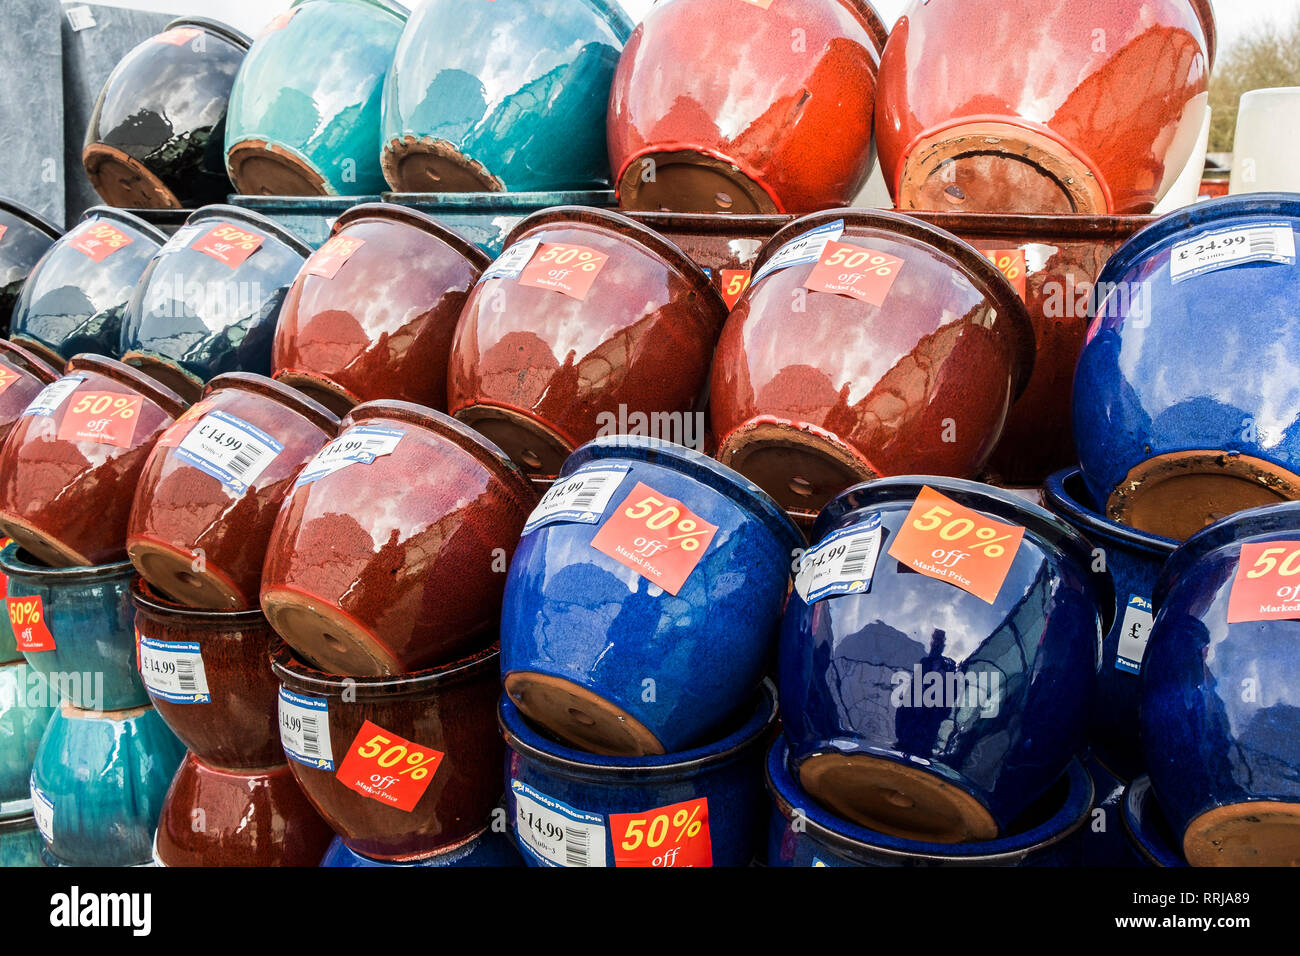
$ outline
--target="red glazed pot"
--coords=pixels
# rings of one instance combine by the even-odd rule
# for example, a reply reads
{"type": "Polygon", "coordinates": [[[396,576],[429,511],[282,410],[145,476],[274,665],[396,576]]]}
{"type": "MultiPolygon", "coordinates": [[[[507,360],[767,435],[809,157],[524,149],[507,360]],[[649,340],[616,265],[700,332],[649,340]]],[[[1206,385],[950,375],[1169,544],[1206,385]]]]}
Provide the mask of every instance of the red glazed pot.
{"type": "Polygon", "coordinates": [[[339,422],[335,415],[298,391],[260,375],[238,372],[217,376],[205,387],[204,396],[161,436],[137,486],[127,534],[127,550],[134,565],[153,586],[189,606],[227,610],[258,608],[263,563],[273,524],[299,470],[336,434],[339,422]]]}
{"type": "Polygon", "coordinates": [[[893,28],[881,61],[875,127],[882,169],[898,208],[977,212],[1128,214],[1149,212],[1181,173],[1194,150],[1202,124],[1216,37],[1209,0],[929,0],[913,4],[893,28]]]}
{"type": "Polygon", "coordinates": [[[61,374],[29,350],[7,340],[0,339],[0,445],[5,440],[22,413],[44,388],[56,380],[61,374]]]}
{"type": "Polygon", "coordinates": [[[626,44],[611,88],[607,128],[610,157],[622,209],[683,212],[802,213],[849,204],[868,178],[873,159],[872,124],[877,70],[887,31],[867,0],[665,0],[653,6],[626,44]]]}
{"type": "Polygon", "coordinates": [[[277,766],[283,759],[277,724],[278,681],[272,675],[267,655],[274,635],[261,610],[221,611],[188,608],[170,601],[137,576],[132,582],[132,599],[136,610],[135,629],[143,643],[141,672],[151,700],[163,720],[189,750],[209,764],[229,769],[256,769],[277,766]],[[168,676],[176,672],[165,665],[186,660],[192,669],[191,685],[184,687],[168,676]]]}
{"type": "Polygon", "coordinates": [[[65,376],[45,390],[22,415],[0,452],[0,529],[38,559],[54,567],[97,565],[121,561],[126,557],[125,536],[133,495],[149,454],[160,435],[188,406],[178,395],[140,371],[99,355],[81,354],[70,359],[65,376]]]}
{"type": "Polygon", "coordinates": [[[382,398],[397,399],[445,410],[448,356],[455,327],[470,290],[491,259],[477,247],[418,211],[391,204],[375,203],[358,205],[338,217],[330,241],[309,260],[292,285],[278,320],[272,359],[275,377],[301,390],[341,414],[359,402],[382,398]]]}
{"type": "MultiPolygon", "coordinates": [[[[1026,387],[1034,364],[1033,328],[1016,292],[992,263],[957,237],[893,212],[844,211],[820,213],[795,221],[775,235],[755,262],[755,280],[728,318],[715,357],[709,403],[719,459],[761,486],[788,510],[814,511],[852,484],[877,477],[908,474],[975,476],[999,440],[1011,401],[1026,387]],[[790,259],[786,243],[833,231],[843,221],[843,244],[868,250],[877,270],[893,270],[866,290],[882,305],[847,295],[805,289],[818,261],[836,259],[836,244],[814,245],[808,255],[764,276],[766,262],[790,259]]],[[[869,266],[859,264],[854,274],[867,275],[869,266]]]]}
{"type": "Polygon", "coordinates": [[[355,852],[380,860],[409,861],[459,846],[484,831],[503,793],[504,744],[494,722],[500,675],[499,650],[497,644],[455,663],[395,678],[348,678],[315,670],[300,662],[281,641],[272,648],[272,666],[281,683],[281,726],[292,772],[314,806],[355,852]],[[313,741],[321,757],[306,762],[290,729],[304,713],[316,717],[319,736],[313,741]],[[303,712],[303,702],[317,708],[303,712]]]}
{"type": "Polygon", "coordinates": [[[371,402],[357,407],[345,418],[339,436],[305,467],[280,511],[268,547],[260,601],[273,627],[301,656],[324,670],[351,675],[397,675],[453,659],[494,641],[508,562],[536,497],[528,482],[499,449],[470,429],[440,413],[402,402],[371,402]]]}
{"type": "Polygon", "coordinates": [[[448,404],[454,416],[490,438],[531,475],[554,476],[575,447],[602,435],[634,430],[640,416],[676,425],[676,433],[653,435],[683,444],[700,445],[694,412],[706,387],[710,357],[727,312],[706,276],[675,245],[618,213],[575,207],[560,207],[525,218],[506,239],[506,252],[473,290],[456,331],[448,376],[448,404]],[[584,298],[526,284],[554,244],[582,247],[581,256],[607,257],[593,274],[584,298]],[[496,274],[514,255],[529,263],[516,276],[496,274]],[[542,243],[528,258],[532,243],[542,243]]]}
{"type": "Polygon", "coordinates": [[[213,767],[191,753],[186,755],[173,779],[162,808],[155,839],[154,861],[161,866],[286,867],[316,867],[335,835],[303,793],[287,765],[256,772],[236,772],[213,767]]]}

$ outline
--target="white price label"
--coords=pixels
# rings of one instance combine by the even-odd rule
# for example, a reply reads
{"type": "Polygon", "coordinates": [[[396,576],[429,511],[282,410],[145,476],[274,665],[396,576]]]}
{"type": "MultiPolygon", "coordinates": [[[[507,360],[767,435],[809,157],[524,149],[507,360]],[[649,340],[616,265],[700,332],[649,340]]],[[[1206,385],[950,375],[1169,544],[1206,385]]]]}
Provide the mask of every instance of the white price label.
{"type": "Polygon", "coordinates": [[[33,813],[37,827],[44,841],[48,844],[53,843],[54,825],[54,806],[52,800],[38,788],[33,777],[30,783],[33,813]]]}
{"type": "Polygon", "coordinates": [[[182,704],[209,703],[211,699],[199,644],[195,642],[164,642],[141,636],[139,640],[141,674],[146,687],[156,696],[173,703],[182,704]]]}
{"type": "Polygon", "coordinates": [[[558,521],[568,521],[593,524],[599,521],[630,467],[619,465],[600,465],[580,469],[572,474],[556,481],[541,499],[524,526],[522,533],[527,534],[546,524],[558,521]]]}
{"type": "Polygon", "coordinates": [[[520,781],[512,779],[511,785],[516,805],[515,823],[517,834],[524,844],[548,865],[565,867],[606,867],[606,823],[602,815],[576,809],[562,802],[549,797],[520,781]]]}
{"type": "Polygon", "coordinates": [[[75,374],[64,377],[45,387],[27,407],[22,414],[38,416],[52,416],[87,377],[83,375],[75,374]]]}
{"type": "Polygon", "coordinates": [[[328,719],[328,705],[325,699],[294,693],[282,687],[279,693],[279,715],[281,742],[287,756],[307,766],[327,770],[334,770],[328,719]]]}
{"type": "Polygon", "coordinates": [[[818,263],[828,242],[839,240],[843,233],[844,224],[842,220],[838,220],[807,232],[781,246],[779,250],[763,264],[751,281],[751,287],[767,276],[777,271],[797,265],[818,263]]]}
{"type": "Polygon", "coordinates": [[[831,535],[803,555],[795,581],[795,588],[806,603],[810,604],[832,595],[862,592],[869,588],[879,554],[882,537],[881,516],[872,512],[865,520],[831,535]]]}
{"type": "Polygon", "coordinates": [[[517,278],[536,252],[541,243],[541,236],[535,236],[524,241],[516,243],[507,249],[480,275],[479,282],[492,278],[517,278]]]}
{"type": "Polygon", "coordinates": [[[363,426],[354,427],[325,445],[301,471],[295,483],[295,488],[315,481],[355,463],[368,465],[378,458],[391,454],[404,434],[403,430],[379,426],[363,426]]]}
{"type": "Polygon", "coordinates": [[[166,242],[155,255],[155,258],[176,253],[188,248],[189,244],[196,236],[205,231],[205,224],[185,224],[171,235],[166,242]]]}
{"type": "Polygon", "coordinates": [[[1139,673],[1153,624],[1152,604],[1149,600],[1137,595],[1131,595],[1122,621],[1115,668],[1135,675],[1139,673]]]}
{"type": "Polygon", "coordinates": [[[176,455],[220,481],[225,486],[240,494],[250,487],[283,449],[284,445],[243,419],[216,410],[203,416],[188,432],[177,448],[176,455]]]}
{"type": "Polygon", "coordinates": [[[1214,230],[1176,244],[1171,252],[1170,273],[1172,284],[1234,265],[1250,262],[1270,262],[1294,265],[1296,260],[1294,235],[1291,225],[1286,223],[1269,223],[1260,225],[1214,230]]]}

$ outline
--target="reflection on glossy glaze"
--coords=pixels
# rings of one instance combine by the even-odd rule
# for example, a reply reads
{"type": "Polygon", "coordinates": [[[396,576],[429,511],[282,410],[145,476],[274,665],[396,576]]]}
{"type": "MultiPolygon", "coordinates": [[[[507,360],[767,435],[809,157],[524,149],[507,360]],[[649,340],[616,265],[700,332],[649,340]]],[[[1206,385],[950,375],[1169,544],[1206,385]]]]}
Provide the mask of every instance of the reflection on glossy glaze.
{"type": "Polygon", "coordinates": [[[36,264],[63,231],[21,204],[0,198],[0,225],[4,228],[3,239],[0,243],[0,335],[8,335],[11,314],[29,274],[36,264]]]}
{"type": "Polygon", "coordinates": [[[1149,777],[1142,776],[1133,780],[1125,790],[1122,807],[1124,830],[1135,852],[1149,864],[1161,867],[1187,867],[1186,862],[1179,847],[1179,841],[1169,829],[1169,825],[1156,801],[1149,777]]]}
{"type": "Polygon", "coordinates": [[[321,868],[374,868],[410,866],[419,867],[520,867],[524,863],[509,836],[490,828],[459,847],[406,863],[375,860],[358,853],[347,846],[340,837],[335,837],[320,863],[321,868]]]}
{"type": "Polygon", "coordinates": [[[39,743],[59,700],[39,672],[23,662],[0,664],[0,819],[31,812],[29,777],[39,743]]]}

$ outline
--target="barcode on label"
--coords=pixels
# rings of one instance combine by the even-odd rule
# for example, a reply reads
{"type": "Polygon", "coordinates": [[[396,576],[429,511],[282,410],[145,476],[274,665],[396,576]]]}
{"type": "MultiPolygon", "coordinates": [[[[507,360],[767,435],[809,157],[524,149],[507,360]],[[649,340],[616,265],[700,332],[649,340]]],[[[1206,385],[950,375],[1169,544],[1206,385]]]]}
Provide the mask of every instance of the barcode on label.
{"type": "Polygon", "coordinates": [[[258,478],[285,446],[265,432],[240,418],[220,411],[214,411],[203,415],[177,446],[177,456],[215,478],[236,492],[242,492],[258,478]]]}
{"type": "Polygon", "coordinates": [[[605,464],[583,469],[557,480],[541,499],[524,526],[523,533],[527,534],[546,524],[559,521],[568,521],[593,524],[599,521],[631,466],[605,464]]]}
{"type": "Polygon", "coordinates": [[[334,770],[332,745],[329,732],[328,706],[326,699],[293,693],[282,686],[279,698],[279,711],[281,742],[287,756],[304,765],[319,769],[334,770]]]}
{"type": "Polygon", "coordinates": [[[565,836],[566,865],[572,867],[588,867],[588,834],[586,830],[569,827],[565,827],[565,836]]]}
{"type": "Polygon", "coordinates": [[[181,660],[177,662],[177,679],[183,692],[193,693],[196,687],[194,667],[191,661],[181,660]]]}
{"type": "Polygon", "coordinates": [[[546,795],[519,780],[510,780],[510,792],[515,804],[514,824],[516,834],[524,849],[543,865],[559,867],[605,867],[607,829],[605,817],[599,814],[581,810],[546,795]]]}
{"type": "Polygon", "coordinates": [[[852,526],[830,535],[803,555],[795,581],[795,589],[805,602],[810,604],[833,595],[863,592],[869,588],[878,558],[882,539],[881,517],[874,512],[852,526]]]}
{"type": "Polygon", "coordinates": [[[876,552],[877,538],[863,536],[854,539],[844,557],[841,567],[842,574],[854,577],[862,575],[869,558],[873,558],[876,552]]]}

